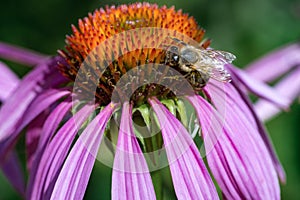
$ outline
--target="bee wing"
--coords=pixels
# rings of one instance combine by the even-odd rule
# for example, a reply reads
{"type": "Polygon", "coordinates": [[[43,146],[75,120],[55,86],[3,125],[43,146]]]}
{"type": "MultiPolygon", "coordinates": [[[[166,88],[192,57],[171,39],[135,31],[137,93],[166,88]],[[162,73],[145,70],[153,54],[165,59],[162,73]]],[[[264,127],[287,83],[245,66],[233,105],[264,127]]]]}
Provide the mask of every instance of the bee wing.
{"type": "Polygon", "coordinates": [[[232,62],[236,57],[232,54],[228,52],[216,50],[214,50],[198,49],[199,59],[199,60],[195,65],[197,70],[203,73],[207,74],[212,78],[218,81],[223,82],[229,82],[231,79],[230,74],[225,70],[224,65],[232,62]]]}
{"type": "Polygon", "coordinates": [[[197,64],[194,64],[194,69],[200,72],[209,76],[209,77],[221,82],[229,82],[231,81],[231,77],[230,75],[224,67],[224,65],[203,65],[199,63],[195,63],[197,64]]]}
{"type": "Polygon", "coordinates": [[[229,82],[231,81],[231,77],[230,75],[224,67],[223,68],[222,70],[219,69],[215,67],[214,66],[209,74],[210,77],[218,81],[223,82],[229,82]]]}
{"type": "Polygon", "coordinates": [[[221,59],[225,62],[228,63],[232,63],[232,61],[236,59],[236,56],[229,52],[216,50],[210,50],[208,51],[212,51],[216,58],[221,59]]]}
{"type": "Polygon", "coordinates": [[[200,59],[199,61],[204,63],[207,64],[223,65],[225,64],[232,63],[232,61],[236,59],[235,55],[234,55],[231,53],[224,51],[215,50],[211,49],[197,49],[200,59]]]}

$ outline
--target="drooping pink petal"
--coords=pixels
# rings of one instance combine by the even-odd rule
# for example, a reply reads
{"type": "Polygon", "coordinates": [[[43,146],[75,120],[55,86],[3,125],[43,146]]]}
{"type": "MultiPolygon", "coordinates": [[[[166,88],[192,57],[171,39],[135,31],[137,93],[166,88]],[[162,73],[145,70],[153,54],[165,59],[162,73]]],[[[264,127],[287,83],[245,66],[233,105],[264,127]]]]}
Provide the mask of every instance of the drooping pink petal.
{"type": "MultiPolygon", "coordinates": [[[[114,104],[109,104],[99,113],[87,127],[80,136],[73,147],[64,164],[56,181],[51,197],[52,200],[61,199],[77,199],[79,200],[83,198],[88,182],[96,157],[99,146],[107,123],[113,112],[115,108],[114,104]]],[[[48,198],[47,196],[43,198],[48,198]]]]}
{"type": "Polygon", "coordinates": [[[49,199],[56,179],[64,161],[67,155],[71,145],[78,131],[82,124],[91,113],[94,109],[94,105],[86,105],[64,124],[58,131],[54,137],[51,141],[47,146],[40,160],[38,168],[35,173],[31,173],[29,178],[29,182],[26,197],[27,195],[27,199],[42,199],[42,197],[47,195],[49,199]]]}
{"type": "MultiPolygon", "coordinates": [[[[61,91],[54,89],[49,89],[37,97],[29,106],[25,111],[23,116],[18,115],[19,119],[18,120],[13,118],[15,116],[16,110],[12,110],[14,107],[8,107],[11,113],[1,112],[4,110],[0,110],[0,119],[1,119],[0,126],[1,133],[0,134],[0,162],[5,155],[12,149],[17,140],[19,135],[24,127],[41,113],[45,110],[49,108],[50,105],[54,103],[59,99],[69,94],[70,92],[65,90],[61,91]],[[7,119],[6,117],[4,114],[7,114],[7,119]]],[[[14,102],[17,103],[17,101],[14,102]]]]}
{"type": "Polygon", "coordinates": [[[0,62],[0,101],[2,101],[3,102],[11,93],[16,87],[17,86],[19,82],[19,78],[7,67],[4,63],[0,62]]]}
{"type": "Polygon", "coordinates": [[[16,152],[12,151],[9,155],[7,155],[5,162],[1,163],[1,165],[0,166],[2,171],[5,176],[17,191],[23,196],[25,195],[25,176],[22,170],[22,168],[16,152]]]}
{"type": "Polygon", "coordinates": [[[152,200],[156,199],[154,188],[146,161],[133,131],[132,117],[132,109],[128,102],[123,103],[122,113],[120,127],[117,146],[114,161],[112,179],[112,200],[127,199],[146,199],[152,200]]]}
{"type": "Polygon", "coordinates": [[[35,148],[33,161],[32,168],[29,172],[29,173],[34,174],[36,173],[40,160],[41,157],[47,145],[54,134],[59,125],[66,114],[71,108],[72,104],[73,103],[67,100],[59,104],[48,116],[46,120],[43,124],[40,136],[39,138],[37,147],[35,148]]]}
{"type": "MultiPolygon", "coordinates": [[[[207,95],[209,99],[213,99],[214,104],[219,106],[218,107],[218,112],[221,113],[225,113],[227,109],[228,105],[232,105],[237,106],[237,108],[243,112],[249,123],[254,126],[257,126],[257,122],[256,122],[253,114],[249,108],[249,106],[246,102],[247,99],[242,98],[238,90],[233,89],[232,86],[235,82],[231,81],[232,85],[229,84],[223,84],[218,82],[214,80],[210,80],[210,81],[204,89],[205,96],[206,95],[207,95]],[[237,100],[240,103],[236,103],[237,100]]],[[[242,89],[241,92],[243,92],[242,89]]]]}
{"type": "Polygon", "coordinates": [[[1,42],[0,43],[0,57],[3,58],[23,64],[27,65],[32,66],[39,64],[43,62],[47,59],[47,56],[40,53],[35,52],[31,50],[26,49],[8,44],[1,42]]]}
{"type": "Polygon", "coordinates": [[[69,101],[69,99],[66,99],[66,100],[60,103],[50,114],[46,120],[43,127],[42,132],[43,133],[40,138],[37,151],[39,151],[45,148],[45,147],[50,140],[51,139],[62,120],[65,116],[68,111],[70,111],[73,102],[69,101]]]}
{"type": "Polygon", "coordinates": [[[149,101],[155,112],[157,117],[160,124],[161,130],[168,159],[170,165],[170,169],[175,190],[178,199],[219,199],[216,189],[207,170],[198,150],[192,139],[190,135],[184,127],[158,100],[154,99],[149,101]]]}
{"type": "MultiPolygon", "coordinates": [[[[278,82],[274,87],[277,92],[293,100],[300,96],[300,64],[297,69],[293,71],[292,71],[285,77],[278,82]]],[[[275,106],[269,102],[262,99],[255,103],[255,110],[257,114],[262,121],[265,121],[270,119],[280,113],[280,109],[279,109],[275,106]]]]}
{"type": "Polygon", "coordinates": [[[244,104],[246,109],[244,109],[240,112],[245,113],[249,113],[251,114],[246,117],[249,121],[249,118],[254,120],[255,121],[255,125],[269,152],[281,182],[284,183],[286,182],[286,175],[281,163],[280,162],[273,145],[269,137],[269,135],[266,129],[258,117],[255,111],[254,110],[253,106],[249,99],[243,91],[241,91],[239,86],[234,82],[232,82],[232,88],[231,85],[226,85],[230,88],[227,89],[227,96],[232,96],[231,100],[232,99],[234,98],[231,94],[235,93],[233,92],[237,92],[239,93],[233,96],[240,95],[240,98],[235,98],[239,105],[244,104]]]}
{"type": "Polygon", "coordinates": [[[270,53],[258,60],[253,63],[249,64],[246,68],[247,73],[248,73],[254,78],[265,82],[272,81],[281,76],[287,72],[294,67],[298,66],[300,63],[300,45],[298,44],[292,44],[274,51],[270,53]]]}
{"type": "MultiPolygon", "coordinates": [[[[280,190],[276,172],[269,153],[266,148],[258,132],[242,113],[238,106],[229,102],[226,105],[226,112],[218,112],[217,110],[225,108],[220,108],[215,104],[217,111],[205,100],[201,96],[187,97],[195,108],[201,125],[205,146],[207,141],[212,140],[207,138],[213,138],[214,142],[214,148],[210,148],[206,153],[209,166],[222,191],[227,199],[280,199],[280,190]],[[222,129],[222,134],[220,134],[220,126],[222,129]],[[215,125],[212,128],[211,124],[215,125]]],[[[209,91],[211,97],[216,98],[211,91],[209,91]]],[[[214,102],[214,98],[210,99],[214,102]]]]}
{"type": "Polygon", "coordinates": [[[27,170],[31,173],[35,174],[39,163],[40,162],[40,158],[46,147],[48,142],[49,142],[62,120],[66,113],[71,109],[72,103],[67,99],[59,104],[49,115],[48,111],[45,115],[44,112],[41,117],[38,116],[36,120],[41,123],[30,122],[32,123],[27,127],[26,139],[26,143],[27,145],[26,150],[30,149],[33,153],[32,157],[29,161],[27,157],[27,162],[32,162],[34,163],[29,165],[31,166],[32,165],[33,170],[29,169],[27,170]],[[31,130],[32,130],[34,135],[32,136],[35,138],[32,138],[36,140],[31,140],[29,134],[30,129],[31,130]],[[43,116],[44,114],[47,118],[45,120],[43,116]],[[35,136],[34,132],[37,132],[36,137],[34,137],[35,136]],[[32,142],[34,142],[34,145],[32,145],[32,142]]]}
{"type": "Polygon", "coordinates": [[[28,107],[25,113],[20,121],[19,121],[18,125],[17,129],[16,133],[20,131],[43,111],[49,109],[51,105],[58,101],[60,99],[70,94],[70,91],[65,89],[49,89],[44,92],[38,95],[32,102],[28,107]]]}
{"type": "Polygon", "coordinates": [[[275,90],[264,83],[263,82],[252,77],[241,70],[230,65],[226,65],[229,70],[233,79],[236,79],[233,81],[238,81],[242,84],[251,92],[257,96],[267,100],[278,106],[283,109],[288,109],[288,108],[292,101],[293,100],[284,95],[279,93],[275,90]]]}
{"type": "Polygon", "coordinates": [[[48,114],[50,114],[46,111],[45,111],[33,120],[31,124],[27,127],[26,132],[26,142],[25,140],[26,148],[26,158],[27,170],[30,171],[32,166],[32,164],[35,158],[38,145],[42,131],[43,126],[48,114]]]}
{"type": "Polygon", "coordinates": [[[49,61],[49,63],[44,64],[39,67],[35,69],[30,73],[20,82],[19,86],[9,98],[4,103],[0,110],[0,142],[7,138],[11,136],[12,133],[17,129],[16,125],[23,116],[28,107],[36,97],[48,87],[51,87],[51,84],[58,84],[61,79],[61,75],[58,75],[57,69],[55,67],[58,60],[54,59],[49,61]]]}

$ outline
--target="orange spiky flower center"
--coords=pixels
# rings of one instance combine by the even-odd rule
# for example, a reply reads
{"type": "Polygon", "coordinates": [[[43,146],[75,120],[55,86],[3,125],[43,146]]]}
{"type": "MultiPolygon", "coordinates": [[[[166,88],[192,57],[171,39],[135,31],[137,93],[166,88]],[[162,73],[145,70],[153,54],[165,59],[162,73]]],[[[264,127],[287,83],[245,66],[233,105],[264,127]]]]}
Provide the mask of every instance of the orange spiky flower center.
{"type": "MultiPolygon", "coordinates": [[[[61,63],[59,68],[63,75],[73,81],[77,80],[80,69],[85,75],[78,79],[82,79],[80,85],[82,90],[93,93],[100,105],[105,105],[109,103],[114,89],[120,78],[130,70],[140,65],[147,64],[160,64],[165,63],[166,51],[162,48],[157,48],[171,35],[181,34],[200,43],[204,35],[204,30],[200,28],[194,18],[184,14],[181,10],[177,11],[173,7],[169,8],[165,6],[159,8],[156,4],[142,3],[136,3],[130,5],[112,6],[97,10],[83,19],[79,19],[78,28],[72,26],[73,34],[66,37],[66,51],[60,49],[59,53],[66,61],[65,65],[61,63]],[[168,30],[166,34],[161,32],[154,34],[148,29],[140,29],[148,27],[157,28],[168,30]],[[131,31],[129,35],[126,35],[126,31],[131,31]]],[[[142,102],[149,96],[156,95],[170,98],[173,94],[163,87],[158,87],[157,84],[149,84],[133,94],[131,99],[136,102],[142,102]]],[[[206,47],[210,44],[207,42],[202,46],[206,47]]]]}

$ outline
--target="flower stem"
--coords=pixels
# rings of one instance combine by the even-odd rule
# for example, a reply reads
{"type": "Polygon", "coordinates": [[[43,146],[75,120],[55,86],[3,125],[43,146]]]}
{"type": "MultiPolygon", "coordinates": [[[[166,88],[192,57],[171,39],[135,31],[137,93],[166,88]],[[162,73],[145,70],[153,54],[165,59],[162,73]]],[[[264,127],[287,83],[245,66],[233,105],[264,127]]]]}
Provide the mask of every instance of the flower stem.
{"type": "Polygon", "coordinates": [[[155,191],[157,200],[162,200],[163,198],[163,183],[162,170],[156,170],[158,171],[151,172],[151,175],[155,191]]]}

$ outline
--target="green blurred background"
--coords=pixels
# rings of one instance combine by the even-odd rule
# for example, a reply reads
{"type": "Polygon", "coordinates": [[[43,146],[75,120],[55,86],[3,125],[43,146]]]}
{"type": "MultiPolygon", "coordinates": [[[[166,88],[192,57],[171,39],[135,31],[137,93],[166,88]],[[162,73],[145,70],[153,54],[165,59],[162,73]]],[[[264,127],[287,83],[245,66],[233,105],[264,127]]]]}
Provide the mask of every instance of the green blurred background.
{"type": "MultiPolygon", "coordinates": [[[[176,9],[180,9],[195,17],[199,24],[207,30],[206,36],[212,39],[212,47],[232,52],[238,57],[234,64],[242,67],[270,51],[288,43],[297,42],[300,38],[300,0],[254,0],[250,1],[234,0],[188,0],[184,1],[178,0],[168,1],[148,1],[162,5],[175,5],[176,9]]],[[[116,5],[135,1],[102,1],[92,0],[88,1],[74,0],[49,0],[45,1],[31,0],[12,0],[8,1],[0,0],[0,41],[27,47],[46,54],[55,54],[57,49],[64,46],[65,35],[71,33],[70,24],[77,24],[78,18],[84,17],[87,13],[105,5],[116,5]]],[[[292,106],[290,113],[284,113],[266,124],[278,153],[287,173],[287,184],[282,186],[282,199],[299,199],[300,179],[300,161],[299,157],[300,147],[300,106],[296,101],[292,106]]],[[[98,163],[96,167],[87,192],[87,199],[108,199],[110,194],[110,181],[111,171],[107,168],[98,163]],[[108,184],[100,184],[98,179],[105,180],[108,184]]],[[[0,200],[9,199],[20,199],[7,182],[1,173],[0,175],[0,200]]],[[[25,67],[6,61],[20,77],[27,71],[25,67]]]]}

